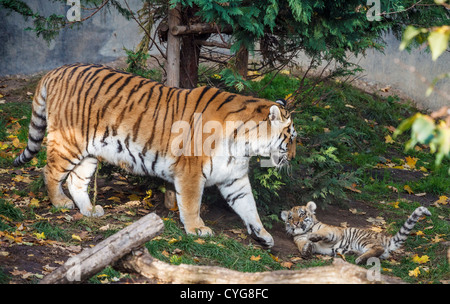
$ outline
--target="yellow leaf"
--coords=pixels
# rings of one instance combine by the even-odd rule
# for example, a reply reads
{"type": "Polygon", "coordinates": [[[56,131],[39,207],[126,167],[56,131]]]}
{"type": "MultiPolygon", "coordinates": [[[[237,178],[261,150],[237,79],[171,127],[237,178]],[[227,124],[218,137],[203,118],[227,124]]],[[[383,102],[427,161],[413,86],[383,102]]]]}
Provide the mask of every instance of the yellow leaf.
{"type": "Polygon", "coordinates": [[[173,207],[168,210],[173,211],[177,211],[178,210],[178,206],[176,201],[174,201],[174,207],[173,207]]]}
{"type": "Polygon", "coordinates": [[[291,262],[285,261],[287,262],[282,262],[280,265],[283,267],[290,269],[294,264],[291,262]]]}
{"type": "Polygon", "coordinates": [[[410,270],[409,272],[409,276],[411,276],[418,277],[418,276],[420,273],[419,267],[417,267],[413,270],[410,270]]]}
{"type": "Polygon", "coordinates": [[[30,202],[29,206],[32,207],[39,207],[39,200],[35,198],[32,198],[30,201],[30,202]]]}
{"type": "Polygon", "coordinates": [[[426,255],[422,255],[424,256],[420,257],[416,254],[413,258],[413,262],[420,264],[423,264],[428,262],[429,261],[429,257],[426,255]]]}
{"type": "Polygon", "coordinates": [[[443,241],[444,241],[444,239],[439,237],[438,233],[434,238],[431,239],[431,240],[433,243],[437,243],[443,241]]]}
{"type": "Polygon", "coordinates": [[[381,227],[373,226],[369,229],[371,230],[378,233],[381,233],[383,230],[381,227]]]}
{"type": "Polygon", "coordinates": [[[45,239],[45,235],[43,231],[42,233],[34,233],[35,237],[40,240],[41,239],[45,239]]]}
{"type": "Polygon", "coordinates": [[[147,190],[146,193],[147,195],[144,199],[144,200],[149,199],[151,198],[152,194],[152,190],[150,189],[151,190],[147,190]]]}
{"type": "Polygon", "coordinates": [[[423,172],[427,172],[427,169],[424,167],[422,166],[418,169],[423,172]]]}
{"type": "Polygon", "coordinates": [[[173,238],[171,238],[168,242],[168,244],[172,244],[179,241],[179,239],[173,238]]]}
{"type": "Polygon", "coordinates": [[[386,135],[385,138],[385,143],[391,144],[395,142],[394,141],[390,135],[386,135]]]}
{"type": "Polygon", "coordinates": [[[72,234],[71,238],[72,236],[72,239],[76,240],[80,242],[82,241],[80,236],[76,235],[77,234],[72,234]]]}
{"type": "Polygon", "coordinates": [[[111,196],[113,197],[110,197],[106,200],[111,200],[117,203],[120,203],[120,198],[115,196],[111,196]]]}
{"type": "Polygon", "coordinates": [[[444,196],[440,196],[438,200],[434,203],[438,204],[447,205],[448,203],[449,198],[447,196],[443,195],[444,196]]]}
{"type": "Polygon", "coordinates": [[[392,206],[395,208],[399,208],[399,202],[397,201],[393,203],[392,202],[392,206]]]}
{"type": "Polygon", "coordinates": [[[255,257],[253,254],[250,258],[250,260],[255,261],[259,261],[261,258],[261,256],[259,255],[255,257]]]}
{"type": "Polygon", "coordinates": [[[200,238],[198,238],[198,239],[193,242],[195,242],[202,245],[206,243],[206,241],[200,238]]]}
{"type": "Polygon", "coordinates": [[[20,182],[24,179],[24,177],[20,175],[16,175],[16,176],[12,178],[13,181],[20,182]]]}
{"type": "Polygon", "coordinates": [[[285,69],[284,69],[280,71],[280,74],[289,75],[290,75],[290,71],[285,69]]]}
{"type": "Polygon", "coordinates": [[[425,234],[423,232],[419,230],[418,232],[417,230],[416,234],[415,232],[416,236],[422,236],[425,234]]]}
{"type": "Polygon", "coordinates": [[[127,197],[131,200],[129,201],[139,201],[140,199],[140,197],[135,194],[132,194],[127,197]]]}
{"type": "Polygon", "coordinates": [[[407,156],[406,158],[405,156],[406,164],[412,169],[414,169],[416,165],[416,163],[418,159],[418,158],[407,156]]]}
{"type": "Polygon", "coordinates": [[[413,194],[414,193],[412,189],[411,189],[409,185],[405,185],[404,188],[404,190],[408,192],[409,194],[413,194]]]}
{"type": "Polygon", "coordinates": [[[356,189],[356,185],[357,186],[354,182],[351,186],[352,187],[344,187],[349,190],[357,193],[361,193],[362,191],[358,189],[356,189]]]}
{"type": "Polygon", "coordinates": [[[279,258],[278,257],[273,255],[270,253],[269,254],[270,256],[274,261],[279,262],[279,258]]]}
{"type": "Polygon", "coordinates": [[[398,189],[397,188],[393,186],[387,185],[386,187],[390,189],[394,192],[398,193],[398,189]]]}
{"type": "Polygon", "coordinates": [[[17,148],[19,148],[20,144],[20,140],[16,137],[15,137],[12,142],[12,145],[17,148]]]}

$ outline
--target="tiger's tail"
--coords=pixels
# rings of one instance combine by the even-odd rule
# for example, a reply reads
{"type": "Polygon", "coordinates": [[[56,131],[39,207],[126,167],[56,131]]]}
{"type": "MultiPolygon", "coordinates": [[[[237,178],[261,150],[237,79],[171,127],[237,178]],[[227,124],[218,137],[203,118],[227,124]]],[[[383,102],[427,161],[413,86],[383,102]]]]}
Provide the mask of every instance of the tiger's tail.
{"type": "Polygon", "coordinates": [[[390,251],[394,251],[401,247],[419,219],[420,218],[425,215],[427,216],[431,216],[430,211],[425,207],[417,207],[414,211],[409,217],[397,233],[397,234],[393,236],[390,240],[388,249],[390,251]]]}
{"type": "Polygon", "coordinates": [[[47,125],[46,104],[47,92],[46,87],[44,84],[44,78],[39,83],[34,96],[32,104],[32,113],[31,120],[29,128],[29,132],[27,146],[23,152],[14,160],[13,165],[18,166],[22,165],[30,161],[39,151],[43,141],[45,134],[47,125]]]}

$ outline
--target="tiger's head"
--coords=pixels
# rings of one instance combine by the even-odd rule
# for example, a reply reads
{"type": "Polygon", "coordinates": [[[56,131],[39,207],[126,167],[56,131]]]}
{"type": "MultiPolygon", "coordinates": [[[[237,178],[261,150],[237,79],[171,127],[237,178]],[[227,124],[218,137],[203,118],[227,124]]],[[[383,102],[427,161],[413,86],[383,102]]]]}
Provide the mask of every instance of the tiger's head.
{"type": "Polygon", "coordinates": [[[290,210],[281,212],[281,217],[283,221],[285,221],[287,233],[291,235],[299,235],[307,233],[313,226],[317,221],[315,215],[315,211],[317,207],[314,202],[310,201],[304,206],[295,206],[290,210]]]}
{"type": "Polygon", "coordinates": [[[286,164],[295,157],[296,151],[296,141],[297,133],[294,127],[290,112],[285,109],[286,101],[282,99],[280,99],[275,102],[280,105],[274,105],[270,107],[269,119],[271,126],[271,130],[273,135],[271,143],[270,155],[273,164],[278,168],[279,168],[286,164]]]}

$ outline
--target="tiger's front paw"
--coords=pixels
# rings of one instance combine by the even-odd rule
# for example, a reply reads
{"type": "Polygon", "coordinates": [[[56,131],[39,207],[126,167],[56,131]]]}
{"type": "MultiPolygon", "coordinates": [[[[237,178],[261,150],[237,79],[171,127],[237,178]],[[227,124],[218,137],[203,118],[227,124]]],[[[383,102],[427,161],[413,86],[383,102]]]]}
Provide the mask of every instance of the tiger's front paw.
{"type": "Polygon", "coordinates": [[[302,257],[308,259],[312,257],[314,249],[313,251],[313,249],[314,245],[312,243],[308,242],[303,247],[300,252],[302,257]]]}
{"type": "Polygon", "coordinates": [[[214,235],[212,229],[206,226],[199,226],[201,227],[193,228],[186,228],[186,233],[191,234],[193,234],[201,237],[212,236],[214,235]]]}
{"type": "Polygon", "coordinates": [[[251,230],[254,234],[257,239],[264,247],[269,248],[273,247],[274,246],[274,242],[273,238],[270,233],[269,233],[263,228],[259,229],[255,229],[255,228],[251,226],[251,230]]]}
{"type": "Polygon", "coordinates": [[[326,239],[325,238],[325,237],[319,234],[313,233],[312,233],[308,236],[308,240],[312,242],[318,242],[326,239]]]}

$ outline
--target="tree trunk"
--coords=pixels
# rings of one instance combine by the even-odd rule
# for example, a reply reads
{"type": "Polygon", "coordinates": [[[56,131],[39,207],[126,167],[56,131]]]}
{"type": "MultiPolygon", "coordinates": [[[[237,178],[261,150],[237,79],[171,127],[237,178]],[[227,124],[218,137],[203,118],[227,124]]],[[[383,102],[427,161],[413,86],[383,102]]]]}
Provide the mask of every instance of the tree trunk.
{"type": "Polygon", "coordinates": [[[215,266],[199,266],[182,264],[177,266],[165,263],[154,258],[149,254],[146,248],[140,248],[120,261],[120,265],[126,269],[134,271],[150,279],[156,279],[163,283],[185,284],[190,283],[215,284],[344,284],[355,283],[359,284],[363,283],[367,284],[374,283],[403,283],[400,279],[383,275],[376,276],[374,281],[370,276],[370,270],[351,264],[340,259],[335,259],[332,265],[328,266],[309,268],[295,271],[287,270],[272,271],[252,273],[246,273],[215,266]]]}
{"type": "Polygon", "coordinates": [[[196,37],[198,35],[183,35],[182,40],[180,60],[180,84],[182,88],[192,89],[196,87],[198,82],[198,76],[199,58],[201,46],[195,43],[196,37]]]}
{"type": "Polygon", "coordinates": [[[247,48],[243,45],[241,45],[240,48],[236,54],[236,61],[235,65],[237,72],[241,75],[243,79],[247,79],[248,67],[248,62],[249,56],[247,48]]]}
{"type": "Polygon", "coordinates": [[[176,27],[180,22],[181,18],[180,9],[180,3],[174,9],[170,9],[168,15],[168,23],[167,58],[167,65],[166,69],[167,73],[167,85],[173,87],[180,87],[180,38],[172,34],[172,28],[176,27]]]}
{"type": "Polygon", "coordinates": [[[162,232],[164,228],[164,224],[160,217],[154,213],[150,213],[137,221],[101,242],[94,247],[86,249],[76,256],[69,258],[64,265],[60,267],[45,277],[39,282],[42,284],[55,284],[80,283],[94,275],[109,265],[114,263],[134,249],[149,241],[162,232]]]}

